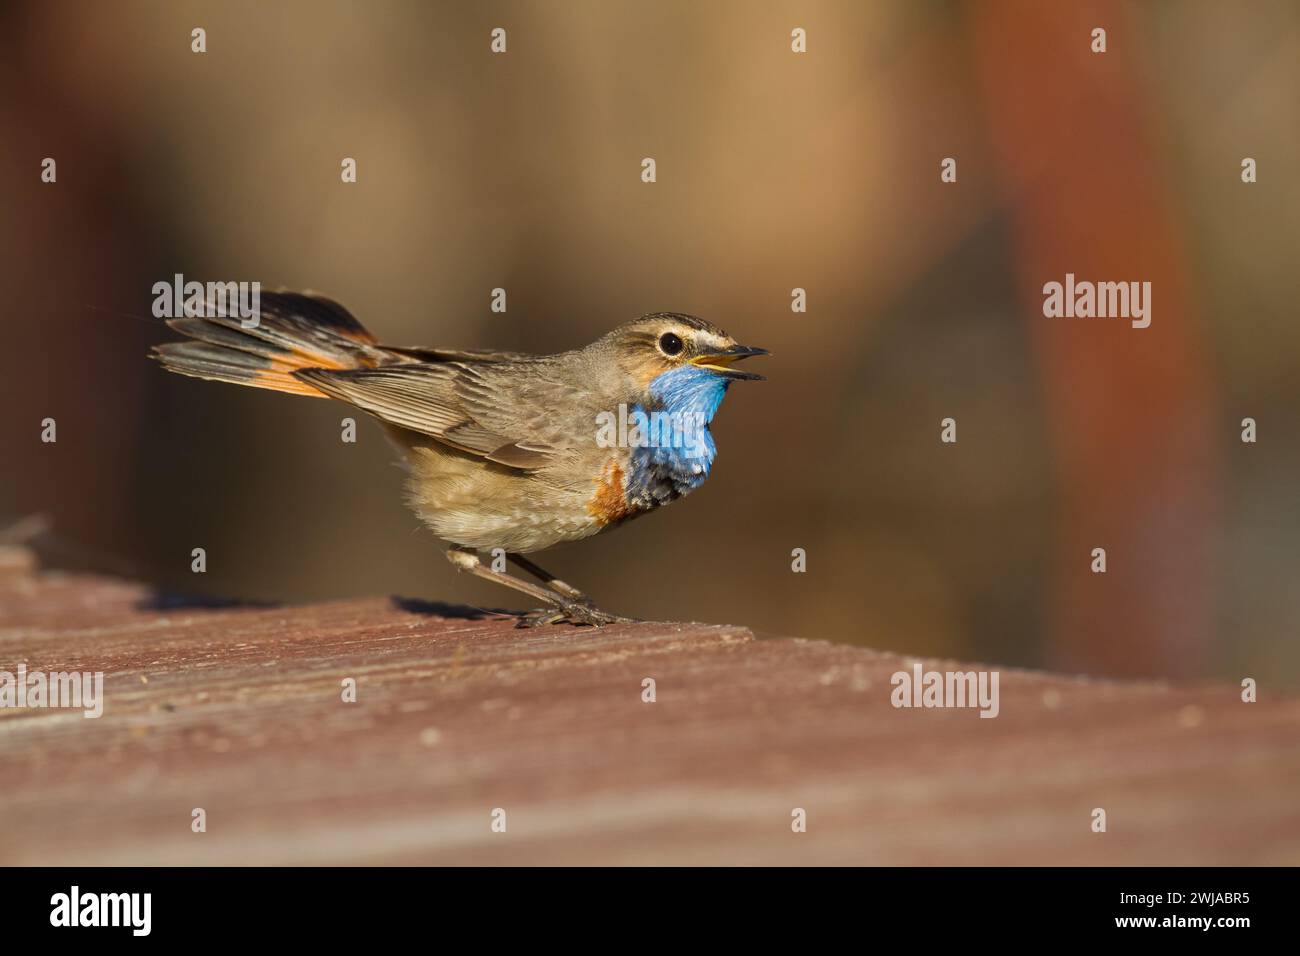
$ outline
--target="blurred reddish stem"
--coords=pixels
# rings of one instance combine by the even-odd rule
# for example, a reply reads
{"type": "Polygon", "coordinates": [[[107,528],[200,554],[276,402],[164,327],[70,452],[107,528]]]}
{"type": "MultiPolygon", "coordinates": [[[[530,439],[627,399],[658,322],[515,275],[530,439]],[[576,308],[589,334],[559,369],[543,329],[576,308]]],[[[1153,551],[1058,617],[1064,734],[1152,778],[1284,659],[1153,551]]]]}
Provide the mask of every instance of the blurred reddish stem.
{"type": "Polygon", "coordinates": [[[1160,113],[1129,59],[1138,43],[1119,3],[1080,8],[1038,3],[983,3],[970,6],[975,61],[994,150],[1010,203],[1017,254],[1017,277],[1038,365],[1063,506],[1056,543],[1048,601],[1049,666],[1112,675],[1195,674],[1205,670],[1214,621],[1212,560],[1218,524],[1219,476],[1215,436],[1216,396],[1207,366],[1203,324],[1198,320],[1181,230],[1166,189],[1171,167],[1157,134],[1160,113]],[[1122,319],[1051,319],[1043,316],[1043,283],[1063,280],[1068,271],[1081,280],[1152,282],[1152,326],[1138,330],[1122,319]],[[1106,548],[1108,573],[1092,574],[1089,554],[1097,547],[1106,548]],[[1106,27],[1109,51],[1100,55],[1090,50],[1092,29],[1106,27]]]}

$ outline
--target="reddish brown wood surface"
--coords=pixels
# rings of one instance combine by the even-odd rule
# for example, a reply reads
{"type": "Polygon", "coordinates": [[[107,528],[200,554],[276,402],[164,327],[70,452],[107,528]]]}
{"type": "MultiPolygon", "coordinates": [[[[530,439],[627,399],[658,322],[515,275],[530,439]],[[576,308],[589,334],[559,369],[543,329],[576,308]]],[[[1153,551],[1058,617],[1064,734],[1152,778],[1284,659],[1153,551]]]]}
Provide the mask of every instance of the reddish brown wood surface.
{"type": "Polygon", "coordinates": [[[757,638],[743,627],[655,623],[592,629],[519,630],[501,616],[443,617],[431,606],[385,598],[282,608],[164,606],[143,586],[90,577],[28,572],[10,553],[9,569],[0,573],[0,669],[104,670],[106,713],[96,721],[68,711],[0,709],[2,862],[8,864],[567,863],[666,864],[1296,864],[1300,856],[1300,702],[1269,698],[1245,705],[1234,686],[1184,688],[1095,682],[1027,672],[1002,671],[1000,717],[982,720],[971,710],[896,710],[890,704],[890,676],[912,659],[817,641],[757,638]],[[1107,809],[1107,833],[1090,832],[1092,808],[1107,809]],[[341,702],[341,681],[356,678],[358,702],[341,702]],[[791,810],[807,810],[807,833],[791,832],[791,810]],[[207,833],[190,832],[194,807],[207,813],[207,833]],[[657,681],[657,702],[641,702],[644,677],[657,681]],[[506,810],[506,833],[489,828],[494,807],[506,810]]]}

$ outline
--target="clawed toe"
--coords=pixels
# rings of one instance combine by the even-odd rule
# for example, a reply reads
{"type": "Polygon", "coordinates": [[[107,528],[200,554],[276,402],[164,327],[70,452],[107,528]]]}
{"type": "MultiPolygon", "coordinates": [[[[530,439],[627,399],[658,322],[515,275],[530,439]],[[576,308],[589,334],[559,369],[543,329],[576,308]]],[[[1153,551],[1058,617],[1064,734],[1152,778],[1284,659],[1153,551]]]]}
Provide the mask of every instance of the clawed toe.
{"type": "Polygon", "coordinates": [[[561,623],[598,627],[622,623],[634,623],[633,619],[622,617],[605,612],[588,603],[566,602],[563,606],[538,609],[523,615],[515,625],[520,628],[529,628],[561,623]]]}
{"type": "Polygon", "coordinates": [[[611,614],[589,604],[575,604],[565,609],[565,617],[573,623],[580,623],[598,627],[614,624],[633,623],[632,619],[611,614]]]}
{"type": "Polygon", "coordinates": [[[562,610],[552,607],[547,607],[534,610],[526,613],[517,619],[515,628],[530,628],[554,624],[566,620],[565,614],[562,610]]]}

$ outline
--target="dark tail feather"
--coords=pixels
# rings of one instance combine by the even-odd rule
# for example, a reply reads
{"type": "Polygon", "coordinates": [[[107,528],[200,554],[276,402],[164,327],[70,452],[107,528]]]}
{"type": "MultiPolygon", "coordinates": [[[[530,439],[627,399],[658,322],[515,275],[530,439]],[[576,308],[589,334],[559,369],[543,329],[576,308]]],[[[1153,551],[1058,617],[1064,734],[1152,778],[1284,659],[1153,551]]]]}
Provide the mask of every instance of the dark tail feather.
{"type": "Polygon", "coordinates": [[[373,367],[386,359],[375,338],[343,307],[320,296],[295,293],[261,293],[257,325],[245,329],[239,317],[219,315],[171,319],[167,325],[197,341],[167,343],[154,348],[153,354],[168,371],[195,377],[316,397],[330,397],[292,374],[306,368],[343,369],[373,367]]]}

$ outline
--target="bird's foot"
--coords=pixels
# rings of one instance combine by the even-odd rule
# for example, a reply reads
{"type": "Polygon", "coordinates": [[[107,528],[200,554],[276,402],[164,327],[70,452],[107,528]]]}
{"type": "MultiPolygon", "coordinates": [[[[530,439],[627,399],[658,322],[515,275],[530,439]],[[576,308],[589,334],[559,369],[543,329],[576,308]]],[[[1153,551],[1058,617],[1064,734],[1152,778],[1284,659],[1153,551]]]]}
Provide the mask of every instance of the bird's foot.
{"type": "Polygon", "coordinates": [[[560,606],[543,608],[529,612],[518,620],[516,627],[529,628],[561,623],[598,627],[621,623],[634,623],[634,619],[617,616],[601,610],[588,602],[566,602],[560,606]]]}

